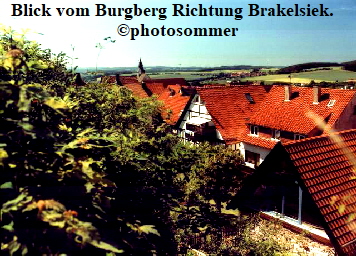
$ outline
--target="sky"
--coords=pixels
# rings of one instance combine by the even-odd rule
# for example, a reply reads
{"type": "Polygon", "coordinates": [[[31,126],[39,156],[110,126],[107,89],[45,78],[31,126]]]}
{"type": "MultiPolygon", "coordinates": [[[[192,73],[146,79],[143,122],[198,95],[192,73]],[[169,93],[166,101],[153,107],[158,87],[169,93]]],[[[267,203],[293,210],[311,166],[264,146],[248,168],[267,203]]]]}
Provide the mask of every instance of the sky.
{"type": "Polygon", "coordinates": [[[224,0],[220,1],[194,0],[189,1],[175,0],[134,0],[130,1],[116,0],[88,0],[84,1],[74,0],[48,1],[41,0],[19,1],[1,0],[0,5],[0,24],[10,26],[19,32],[23,29],[32,29],[25,35],[28,39],[38,41],[44,48],[50,48],[54,53],[64,52],[76,59],[74,65],[81,67],[136,67],[140,58],[145,66],[195,66],[206,67],[236,65],[284,66],[313,61],[323,61],[342,62],[356,59],[356,0],[224,0]],[[189,36],[177,36],[179,29],[190,32],[192,28],[217,28],[235,30],[235,35],[215,37],[189,36]],[[275,9],[275,15],[278,15],[278,5],[282,8],[292,8],[291,15],[295,14],[294,8],[317,8],[316,16],[268,16],[268,11],[262,16],[261,8],[275,9]],[[131,40],[131,34],[124,36],[118,34],[118,26],[123,33],[127,25],[131,31],[138,31],[143,26],[151,31],[162,33],[161,26],[166,28],[166,35],[138,36],[131,40]],[[231,16],[210,16],[209,7],[216,8],[241,9],[242,20],[231,16]],[[135,5],[143,11],[148,7],[147,16],[133,16],[131,20],[125,19],[125,10],[118,16],[118,8],[134,8],[135,5]],[[186,16],[187,4],[190,12],[196,13],[193,8],[206,8],[208,16],[186,16]],[[68,16],[77,8],[88,8],[88,16],[68,16]],[[29,16],[30,9],[40,8],[37,12],[38,16],[29,16]],[[327,9],[326,13],[334,16],[319,16],[322,8],[327,9]],[[109,16],[109,7],[116,11],[116,16],[109,16]],[[167,36],[167,29],[176,32],[174,36],[167,36]],[[65,8],[61,17],[56,8],[65,8]],[[176,11],[177,16],[173,16],[175,9],[182,8],[181,13],[176,11]],[[158,18],[159,11],[167,17],[158,18]],[[156,16],[153,16],[152,8],[156,8],[156,16]],[[115,43],[105,40],[109,36],[115,43]],[[98,43],[103,46],[99,54],[98,43]],[[49,12],[42,12],[43,6],[49,12]],[[97,7],[102,7],[101,12],[97,7]]]}

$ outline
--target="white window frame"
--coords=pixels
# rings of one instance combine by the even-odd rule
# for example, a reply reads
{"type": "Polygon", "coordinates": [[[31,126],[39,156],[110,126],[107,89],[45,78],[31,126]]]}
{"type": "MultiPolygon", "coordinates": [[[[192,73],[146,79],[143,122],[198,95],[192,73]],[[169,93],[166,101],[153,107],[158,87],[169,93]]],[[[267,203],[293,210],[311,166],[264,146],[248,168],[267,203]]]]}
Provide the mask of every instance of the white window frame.
{"type": "Polygon", "coordinates": [[[304,135],[298,134],[294,134],[294,140],[300,140],[306,138],[306,136],[304,135]]]}
{"type": "Polygon", "coordinates": [[[250,133],[251,135],[255,135],[258,136],[259,128],[259,127],[255,125],[251,125],[250,128],[250,133]]]}

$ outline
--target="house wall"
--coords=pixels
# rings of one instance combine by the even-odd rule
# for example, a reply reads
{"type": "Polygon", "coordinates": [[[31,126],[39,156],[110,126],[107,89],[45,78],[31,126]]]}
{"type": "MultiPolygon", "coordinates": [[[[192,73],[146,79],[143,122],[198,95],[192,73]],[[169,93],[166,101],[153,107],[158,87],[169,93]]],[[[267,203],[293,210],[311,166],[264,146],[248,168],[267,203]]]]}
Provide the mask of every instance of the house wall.
{"type": "Polygon", "coordinates": [[[354,96],[354,97],[349,103],[346,107],[344,111],[336,122],[334,126],[334,129],[337,131],[352,129],[355,129],[356,127],[356,115],[354,115],[355,108],[356,104],[356,96],[354,96]]]}
{"type": "MultiPolygon", "coordinates": [[[[245,154],[246,150],[256,153],[260,155],[259,163],[261,164],[269,153],[270,153],[271,150],[269,149],[258,147],[241,141],[239,149],[244,159],[245,159],[245,154]]],[[[250,163],[245,162],[246,166],[253,168],[255,168],[255,165],[250,163]]]]}
{"type": "MultiPolygon", "coordinates": [[[[201,98],[198,96],[200,95],[196,94],[191,102],[191,103],[187,112],[186,112],[184,117],[182,121],[179,125],[179,129],[180,131],[178,133],[179,137],[186,139],[185,133],[186,129],[186,125],[188,121],[192,121],[190,120],[195,117],[203,118],[209,121],[209,126],[213,126],[214,125],[212,121],[211,122],[212,119],[205,106],[200,100],[196,100],[201,98]]],[[[221,137],[220,133],[217,135],[221,137]]],[[[198,125],[200,124],[195,124],[198,125]]]]}
{"type": "Polygon", "coordinates": [[[187,112],[185,114],[183,121],[180,123],[179,128],[182,129],[186,129],[186,122],[190,120],[193,117],[199,117],[204,118],[210,121],[212,119],[205,106],[205,105],[200,102],[196,102],[196,100],[199,95],[195,95],[195,96],[192,101],[187,112]]]}

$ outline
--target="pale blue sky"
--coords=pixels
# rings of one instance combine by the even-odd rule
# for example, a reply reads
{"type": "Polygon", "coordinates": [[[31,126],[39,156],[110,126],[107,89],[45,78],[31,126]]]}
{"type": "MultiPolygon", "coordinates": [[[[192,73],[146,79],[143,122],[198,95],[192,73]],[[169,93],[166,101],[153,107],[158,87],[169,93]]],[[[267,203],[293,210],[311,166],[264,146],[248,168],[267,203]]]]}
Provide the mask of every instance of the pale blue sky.
{"type": "Polygon", "coordinates": [[[35,7],[40,7],[44,2],[49,9],[52,17],[11,17],[13,1],[1,0],[0,7],[0,23],[11,26],[16,29],[29,28],[44,35],[29,34],[28,37],[41,43],[44,48],[50,48],[55,52],[63,51],[78,58],[75,63],[81,67],[95,66],[98,51],[95,47],[96,43],[103,42],[103,38],[110,36],[115,40],[116,44],[107,44],[100,54],[98,65],[111,67],[118,66],[137,66],[140,56],[145,66],[155,66],[159,65],[174,66],[205,66],[236,65],[242,64],[251,65],[276,65],[281,66],[313,61],[346,61],[356,59],[356,0],[263,0],[238,0],[212,1],[200,0],[186,1],[178,0],[154,1],[134,0],[130,1],[116,0],[89,0],[83,1],[75,0],[49,1],[33,0],[29,1],[17,0],[17,4],[31,4],[35,7]],[[235,37],[164,37],[160,36],[152,37],[138,37],[134,42],[128,37],[118,36],[116,29],[119,24],[126,24],[132,28],[138,27],[142,24],[149,28],[159,27],[173,28],[204,27],[239,28],[235,37]],[[275,8],[277,3],[286,8],[293,8],[295,3],[302,7],[306,7],[309,3],[313,9],[321,4],[335,15],[331,17],[249,17],[249,4],[258,4],[262,7],[269,8],[275,8]],[[188,4],[193,8],[200,4],[204,7],[223,7],[242,8],[243,20],[236,20],[232,17],[172,17],[173,4],[188,4]],[[141,8],[166,8],[167,20],[161,20],[156,17],[135,17],[131,20],[126,20],[122,17],[95,17],[96,9],[95,4],[104,4],[108,7],[119,8],[131,8],[135,3],[141,8]],[[59,17],[55,8],[67,8],[86,7],[90,9],[90,17],[73,17],[65,16],[59,17]],[[71,49],[71,45],[75,45],[75,53],[71,49]]]}

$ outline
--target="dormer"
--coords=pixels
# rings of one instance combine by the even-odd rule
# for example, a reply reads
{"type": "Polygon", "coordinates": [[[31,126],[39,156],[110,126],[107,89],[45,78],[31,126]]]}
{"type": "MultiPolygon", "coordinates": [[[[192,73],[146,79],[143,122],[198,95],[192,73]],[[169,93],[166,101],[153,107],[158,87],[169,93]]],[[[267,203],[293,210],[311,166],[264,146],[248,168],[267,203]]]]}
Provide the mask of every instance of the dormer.
{"type": "Polygon", "coordinates": [[[272,139],[279,140],[281,137],[281,131],[277,129],[273,129],[272,132],[272,139]]]}
{"type": "Polygon", "coordinates": [[[172,97],[176,94],[175,90],[171,88],[169,88],[169,96],[172,97]]]}

